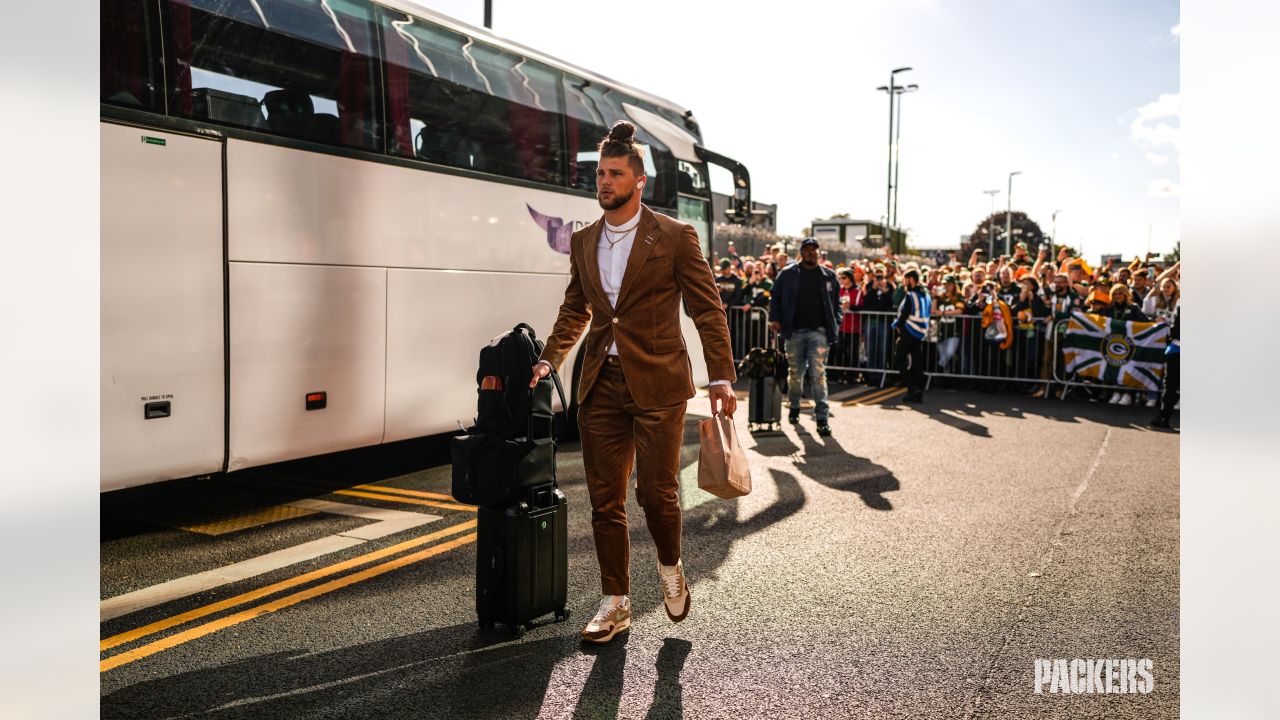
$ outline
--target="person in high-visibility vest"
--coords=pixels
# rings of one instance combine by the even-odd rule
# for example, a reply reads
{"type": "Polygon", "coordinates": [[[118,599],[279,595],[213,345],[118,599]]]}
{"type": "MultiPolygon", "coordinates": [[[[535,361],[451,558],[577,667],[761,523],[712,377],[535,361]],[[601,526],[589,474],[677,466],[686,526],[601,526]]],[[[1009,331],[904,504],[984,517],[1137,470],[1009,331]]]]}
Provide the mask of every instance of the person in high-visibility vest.
{"type": "Polygon", "coordinates": [[[918,270],[910,269],[904,275],[905,294],[898,310],[898,316],[892,325],[899,330],[896,348],[897,367],[900,377],[905,378],[908,392],[904,398],[904,402],[924,402],[924,344],[927,336],[931,311],[931,299],[920,285],[918,270]]]}

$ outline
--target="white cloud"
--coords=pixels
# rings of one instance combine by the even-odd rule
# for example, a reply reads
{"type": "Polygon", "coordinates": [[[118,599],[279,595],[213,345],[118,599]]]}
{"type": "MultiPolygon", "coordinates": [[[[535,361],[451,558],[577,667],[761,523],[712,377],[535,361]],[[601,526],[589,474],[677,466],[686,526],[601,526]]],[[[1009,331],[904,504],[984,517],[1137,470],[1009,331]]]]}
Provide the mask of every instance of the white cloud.
{"type": "Polygon", "coordinates": [[[1174,37],[1175,43],[1180,39],[1181,27],[1180,23],[1172,27],[1169,33],[1174,37]]]}
{"type": "Polygon", "coordinates": [[[1180,185],[1167,178],[1154,179],[1149,183],[1147,193],[1149,197],[1154,197],[1158,198],[1165,197],[1178,197],[1180,194],[1180,185]]]}
{"type": "Polygon", "coordinates": [[[1175,155],[1180,151],[1180,118],[1181,104],[1180,93],[1173,94],[1161,94],[1158,99],[1139,108],[1137,114],[1130,127],[1131,137],[1138,146],[1147,150],[1147,158],[1153,165],[1161,165],[1168,159],[1165,155],[1152,151],[1167,146],[1171,147],[1175,155]]]}

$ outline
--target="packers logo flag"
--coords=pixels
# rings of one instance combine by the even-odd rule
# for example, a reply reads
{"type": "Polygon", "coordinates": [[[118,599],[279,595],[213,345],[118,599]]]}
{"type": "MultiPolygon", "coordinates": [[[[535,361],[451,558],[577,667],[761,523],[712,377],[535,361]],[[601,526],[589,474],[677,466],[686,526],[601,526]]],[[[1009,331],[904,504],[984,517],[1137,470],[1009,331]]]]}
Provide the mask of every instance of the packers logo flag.
{"type": "Polygon", "coordinates": [[[1168,326],[1160,323],[1121,321],[1098,315],[1075,312],[1069,319],[1062,346],[1067,373],[1075,373],[1079,378],[1090,378],[1109,385],[1122,385],[1139,389],[1158,390],[1164,366],[1164,354],[1169,332],[1168,326]]]}

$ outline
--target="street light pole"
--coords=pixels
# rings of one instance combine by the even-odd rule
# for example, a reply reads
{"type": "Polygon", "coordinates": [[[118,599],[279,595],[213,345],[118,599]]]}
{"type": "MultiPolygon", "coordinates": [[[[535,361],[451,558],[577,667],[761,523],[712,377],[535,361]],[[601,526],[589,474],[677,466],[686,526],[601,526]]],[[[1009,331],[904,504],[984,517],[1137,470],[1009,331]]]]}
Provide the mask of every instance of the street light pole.
{"type": "Polygon", "coordinates": [[[892,218],[893,179],[894,157],[894,96],[897,89],[896,82],[896,74],[903,72],[910,71],[912,67],[903,67],[892,70],[890,76],[890,84],[886,86],[881,86],[876,89],[886,91],[889,96],[889,123],[888,132],[889,154],[887,172],[886,215],[886,223],[885,234],[889,239],[888,243],[892,248],[892,237],[889,226],[892,218]]]}
{"type": "Polygon", "coordinates": [[[916,83],[897,90],[898,99],[897,118],[897,123],[893,145],[894,149],[894,172],[893,185],[894,189],[893,198],[893,214],[891,222],[895,227],[901,225],[898,216],[898,198],[900,194],[900,182],[899,178],[900,162],[900,131],[902,112],[902,94],[918,91],[919,87],[916,83]]]}
{"type": "Polygon", "coordinates": [[[984,190],[983,192],[989,195],[991,202],[991,210],[989,216],[988,230],[989,250],[990,251],[989,260],[994,259],[995,255],[994,217],[994,206],[995,196],[1001,192],[998,188],[991,190],[984,190]]]}
{"type": "Polygon", "coordinates": [[[484,27],[487,29],[492,29],[492,0],[485,0],[484,5],[484,27]]]}
{"type": "Polygon", "coordinates": [[[1012,234],[1011,219],[1011,200],[1012,180],[1015,175],[1021,174],[1021,171],[1014,171],[1009,173],[1008,184],[1008,192],[1007,199],[1008,203],[1006,217],[1005,255],[1011,254],[1011,238],[1012,234]]]}
{"type": "MultiPolygon", "coordinates": [[[[1055,244],[1057,239],[1056,226],[1056,217],[1062,210],[1054,210],[1051,217],[1052,221],[1052,236],[1048,254],[1053,255],[1053,244],[1055,244]]],[[[1056,263],[1056,256],[1054,260],[1056,263]]]]}

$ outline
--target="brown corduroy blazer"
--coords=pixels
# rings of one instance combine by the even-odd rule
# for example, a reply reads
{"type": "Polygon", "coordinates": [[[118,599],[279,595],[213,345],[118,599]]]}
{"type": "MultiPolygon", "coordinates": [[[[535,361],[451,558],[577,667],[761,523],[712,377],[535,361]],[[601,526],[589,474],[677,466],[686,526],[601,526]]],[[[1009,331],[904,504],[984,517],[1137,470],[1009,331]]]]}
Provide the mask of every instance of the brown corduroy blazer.
{"type": "Polygon", "coordinates": [[[648,409],[682,403],[695,395],[691,365],[680,326],[680,309],[682,296],[696,325],[703,348],[710,380],[736,380],[726,316],[709,266],[702,253],[697,233],[692,226],[642,207],[641,216],[620,288],[617,307],[611,306],[601,283],[597,248],[604,218],[573,233],[570,251],[570,280],[558,316],[540,358],[558,369],[589,323],[577,396],[579,403],[585,400],[605,360],[609,345],[616,339],[619,356],[631,395],[639,408],[648,409]]]}

